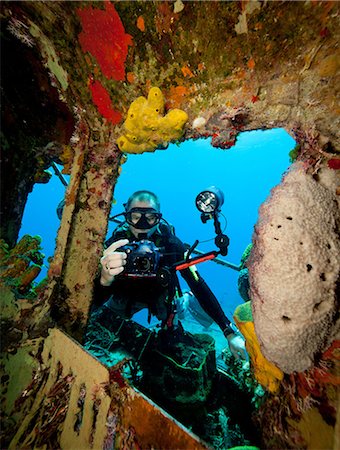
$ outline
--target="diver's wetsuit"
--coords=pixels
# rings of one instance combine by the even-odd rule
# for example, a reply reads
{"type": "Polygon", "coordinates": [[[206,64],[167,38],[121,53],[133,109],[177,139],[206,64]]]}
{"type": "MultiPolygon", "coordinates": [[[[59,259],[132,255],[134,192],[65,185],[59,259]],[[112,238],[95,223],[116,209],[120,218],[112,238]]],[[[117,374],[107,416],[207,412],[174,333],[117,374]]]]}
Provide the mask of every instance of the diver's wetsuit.
{"type": "MultiPolygon", "coordinates": [[[[149,312],[158,316],[156,309],[160,299],[167,309],[167,316],[171,315],[173,304],[173,300],[176,293],[176,288],[179,286],[175,269],[170,270],[170,280],[166,286],[163,286],[157,278],[132,278],[119,275],[116,277],[111,285],[106,287],[101,285],[98,278],[95,284],[94,299],[94,303],[97,307],[103,305],[105,301],[110,300],[104,305],[110,309],[110,303],[123,300],[125,307],[125,316],[131,317],[132,307],[134,303],[143,304],[149,308],[149,312]]],[[[233,333],[228,319],[225,315],[217,299],[203,279],[197,272],[193,273],[189,268],[179,271],[204,310],[217,324],[226,335],[233,333]]],[[[169,225],[161,221],[156,231],[147,239],[155,243],[157,247],[161,248],[161,254],[160,267],[172,267],[178,262],[184,260],[185,249],[184,245],[173,233],[169,225]]],[[[110,246],[112,243],[121,239],[127,239],[131,242],[137,240],[131,232],[128,225],[126,223],[117,227],[110,239],[106,243],[106,247],[110,246]]]]}

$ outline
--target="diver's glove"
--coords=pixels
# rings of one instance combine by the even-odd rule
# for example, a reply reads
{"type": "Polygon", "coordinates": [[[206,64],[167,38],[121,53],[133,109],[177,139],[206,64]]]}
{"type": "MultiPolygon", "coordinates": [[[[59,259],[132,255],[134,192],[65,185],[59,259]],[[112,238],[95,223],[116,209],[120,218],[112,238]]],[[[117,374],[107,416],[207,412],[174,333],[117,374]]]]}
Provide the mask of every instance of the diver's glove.
{"type": "Polygon", "coordinates": [[[239,359],[248,360],[248,356],[247,352],[245,348],[245,342],[238,332],[239,331],[234,331],[232,323],[223,330],[224,337],[225,336],[228,341],[229,348],[232,354],[235,358],[235,359],[239,359]]]}

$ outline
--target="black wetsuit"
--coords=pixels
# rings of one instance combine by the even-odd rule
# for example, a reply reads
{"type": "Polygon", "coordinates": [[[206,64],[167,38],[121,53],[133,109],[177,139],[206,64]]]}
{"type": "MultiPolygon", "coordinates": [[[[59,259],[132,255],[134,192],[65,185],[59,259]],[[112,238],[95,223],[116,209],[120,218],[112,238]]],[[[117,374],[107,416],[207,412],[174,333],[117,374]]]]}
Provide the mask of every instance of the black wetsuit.
{"type": "MultiPolygon", "coordinates": [[[[100,306],[111,297],[124,298],[126,302],[127,316],[129,307],[136,301],[140,303],[145,303],[152,315],[154,302],[161,297],[165,299],[170,315],[172,311],[173,300],[179,285],[175,269],[171,269],[169,281],[166,286],[156,278],[133,278],[122,276],[117,276],[111,285],[106,287],[101,285],[98,278],[95,282],[95,289],[94,302],[96,306],[100,306]]],[[[194,274],[193,271],[189,268],[180,271],[182,276],[206,313],[212,318],[226,335],[234,332],[230,327],[230,322],[224,313],[217,299],[203,279],[196,270],[194,274]]],[[[147,239],[155,243],[155,245],[161,249],[162,256],[160,262],[160,267],[172,268],[178,262],[183,261],[185,252],[185,246],[174,234],[170,226],[164,222],[162,220],[156,231],[147,239]]],[[[127,239],[131,242],[136,240],[135,236],[131,233],[127,224],[124,224],[117,227],[110,239],[105,244],[106,247],[110,246],[112,243],[121,239],[127,239]]]]}

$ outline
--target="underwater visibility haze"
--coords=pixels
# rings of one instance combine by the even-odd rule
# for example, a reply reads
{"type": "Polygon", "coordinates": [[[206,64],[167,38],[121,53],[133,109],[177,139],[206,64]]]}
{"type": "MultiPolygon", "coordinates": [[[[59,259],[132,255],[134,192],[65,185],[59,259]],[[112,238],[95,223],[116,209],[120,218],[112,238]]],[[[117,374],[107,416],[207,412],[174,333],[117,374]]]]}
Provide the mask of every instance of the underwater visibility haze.
{"type": "MultiPolygon", "coordinates": [[[[235,146],[227,150],[223,150],[210,146],[211,139],[188,140],[178,145],[172,143],[167,149],[140,155],[128,155],[115,189],[111,216],[124,211],[123,205],[133,192],[142,189],[151,190],[159,196],[163,217],[175,227],[176,234],[183,242],[192,245],[196,239],[200,242],[196,248],[204,252],[217,249],[214,243],[215,234],[213,220],[203,224],[195,204],[196,197],[200,192],[213,185],[221,189],[224,194],[224,203],[221,209],[220,221],[223,233],[228,235],[230,242],[227,256],[221,258],[238,266],[245,248],[250,244],[260,205],[266,200],[272,188],[280,182],[283,174],[289,166],[289,153],[295,146],[295,140],[283,129],[272,129],[239,133],[235,146]]],[[[56,210],[65,193],[65,189],[58,177],[54,174],[47,185],[36,184],[28,199],[20,232],[19,239],[25,234],[41,235],[43,251],[45,255],[45,266],[36,281],[41,281],[47,274],[48,258],[53,256],[59,223],[56,210]]],[[[231,319],[236,306],[243,302],[238,292],[237,286],[238,272],[212,262],[205,262],[196,267],[217,297],[227,315],[231,319]]],[[[147,312],[143,311],[134,317],[142,324],[146,321],[147,312]]],[[[109,222],[107,237],[110,237],[117,224],[109,222]]],[[[186,288],[183,280],[179,277],[183,288],[186,288]]]]}

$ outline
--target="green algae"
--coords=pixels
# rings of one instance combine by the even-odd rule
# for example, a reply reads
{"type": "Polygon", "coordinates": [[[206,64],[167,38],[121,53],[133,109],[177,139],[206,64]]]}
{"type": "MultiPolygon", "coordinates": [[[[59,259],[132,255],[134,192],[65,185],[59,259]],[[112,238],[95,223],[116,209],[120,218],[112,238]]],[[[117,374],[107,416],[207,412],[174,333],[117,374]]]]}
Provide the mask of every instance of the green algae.
{"type": "Polygon", "coordinates": [[[289,159],[290,163],[291,163],[295,162],[299,154],[301,147],[300,143],[299,145],[298,143],[289,153],[289,159]]]}

